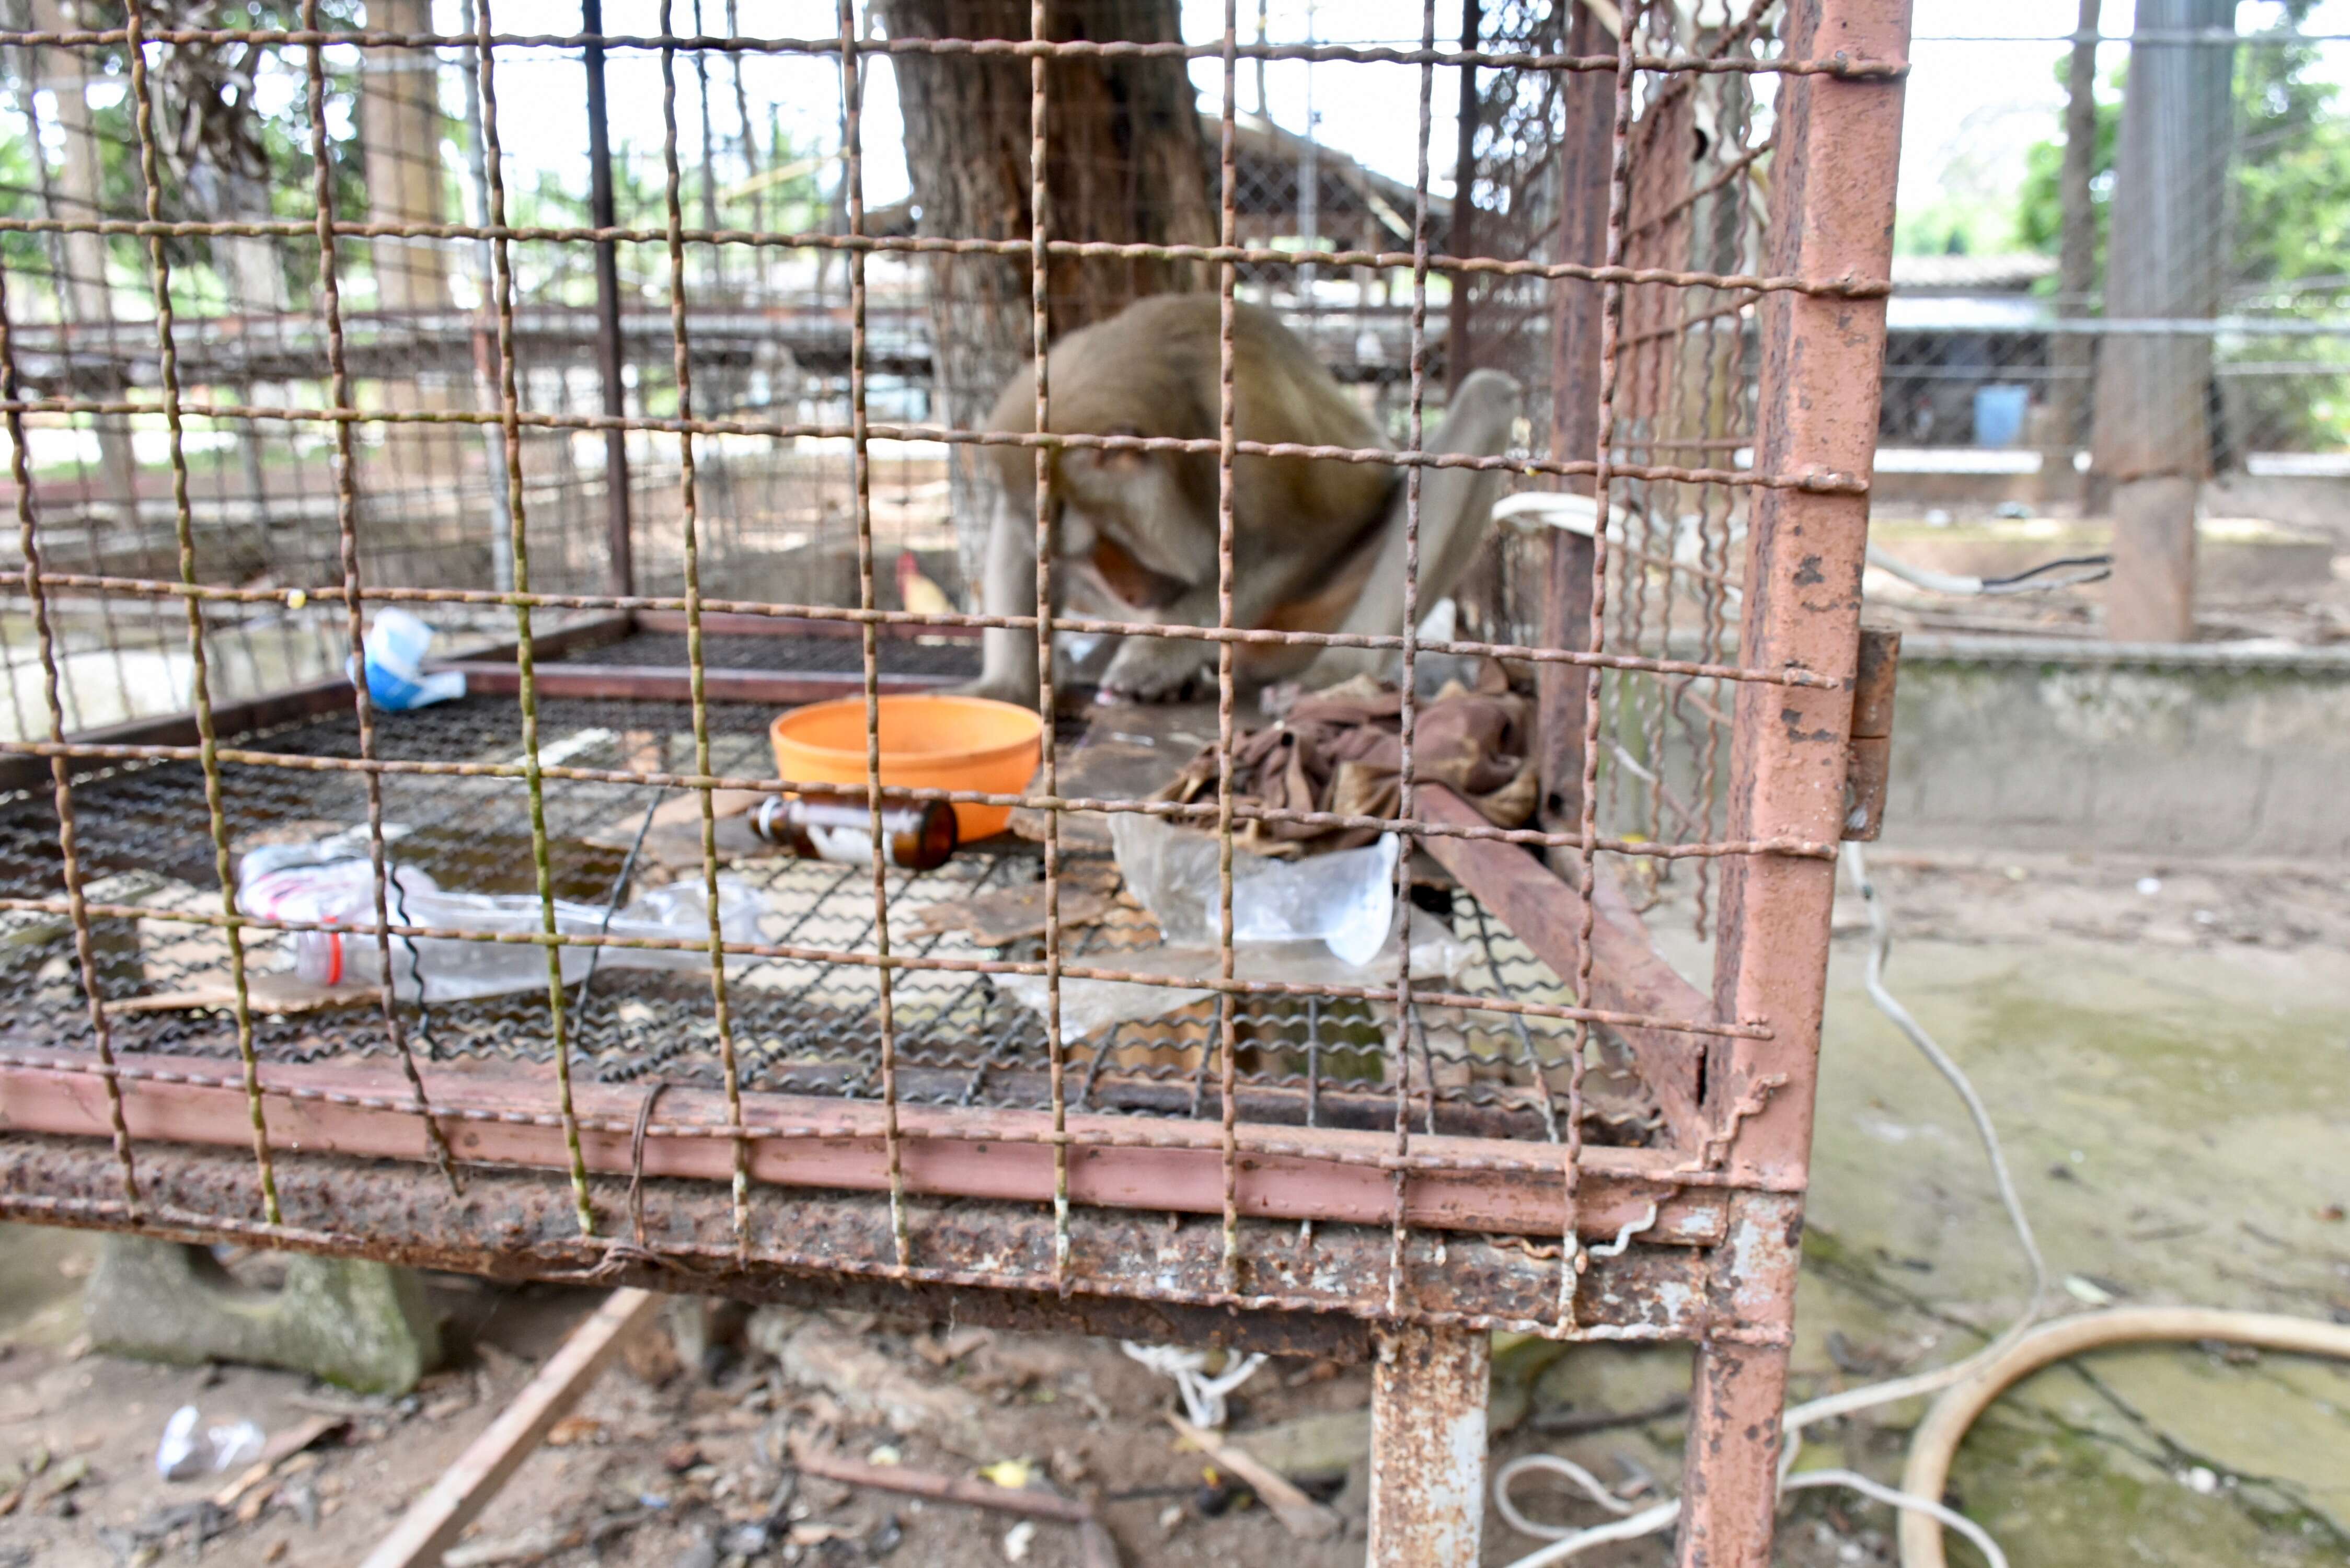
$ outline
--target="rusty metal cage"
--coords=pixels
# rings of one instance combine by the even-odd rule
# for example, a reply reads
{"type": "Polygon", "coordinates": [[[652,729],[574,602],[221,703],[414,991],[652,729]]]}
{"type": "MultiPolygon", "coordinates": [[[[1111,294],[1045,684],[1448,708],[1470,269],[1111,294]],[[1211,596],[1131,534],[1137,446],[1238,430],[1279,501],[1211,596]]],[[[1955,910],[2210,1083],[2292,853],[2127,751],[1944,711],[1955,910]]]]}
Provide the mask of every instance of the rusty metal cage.
{"type": "Polygon", "coordinates": [[[0,1066],[0,1212],[13,1218],[371,1256],[498,1274],[838,1302],[1379,1361],[1376,1561],[1474,1562],[1479,1475],[1413,1452],[1477,1397],[1485,1331],[1698,1344],[1682,1561],[1767,1561],[1837,839],[1869,824],[1887,734],[1886,659],[1858,624],[1908,23],[1904,0],[1756,0],[1748,7],[1471,2],[1463,36],[1416,5],[1417,43],[1251,42],[1232,1],[1206,40],[1074,35],[1043,0],[1004,36],[881,36],[845,0],[829,36],[769,36],[727,6],[661,0],[649,32],[503,33],[490,0],[444,36],[420,3],[262,6],[223,27],[205,5],[29,0],[0,35],[26,164],[0,218],[0,362],[20,557],[11,587],[0,862],[9,994],[0,1066]],[[1063,710],[1025,792],[885,788],[868,743],[869,870],[728,847],[724,793],[779,793],[765,728],[783,705],[931,688],[972,673],[982,628],[1035,635],[1051,714],[1057,634],[1161,635],[1160,626],[910,607],[888,592],[889,548],[961,589],[946,498],[983,443],[1073,444],[1211,452],[1223,502],[1214,738],[1226,762],[1211,801],[1176,806],[1083,765],[1107,712],[1063,710]],[[1517,505],[1438,636],[1410,587],[1396,636],[1274,632],[1232,624],[1232,480],[1242,441],[1228,393],[1213,441],[982,433],[922,305],[944,268],[1019,271],[1032,355],[1052,337],[1055,266],[1098,257],[1191,266],[1222,298],[1227,389],[1235,300],[1266,303],[1322,347],[1394,339],[1355,380],[1393,447],[1315,454],[1399,468],[1414,567],[1421,480],[1440,466],[1496,469],[1513,492],[1587,497],[1583,532],[1517,505]],[[1336,825],[1402,836],[1398,902],[1434,911],[1461,957],[1430,978],[1406,940],[1377,978],[1326,984],[1253,967],[1232,934],[1233,835],[1277,813],[1236,802],[1228,758],[1253,713],[1234,661],[1251,645],[1320,641],[1388,649],[1399,663],[1406,761],[1399,810],[1336,825]],[[1155,57],[1207,72],[1213,244],[1088,234],[1049,200],[1055,69],[1155,57]],[[867,69],[920,57],[1021,71],[1029,213],[1013,233],[935,234],[864,200],[867,69]],[[240,907],[235,866],[256,845],[340,831],[366,856],[372,914],[342,929],[390,976],[426,941],[544,953],[546,983],[525,994],[337,1005],[286,983],[303,921],[240,907]],[[1539,712],[1539,818],[1501,829],[1409,763],[1420,674],[1479,657],[1515,672],[1539,712]],[[1193,820],[1220,836],[1222,937],[1202,971],[1164,962],[1149,919],[1118,904],[1102,824],[1133,812],[1193,820]],[[1411,213],[1346,161],[1241,113],[1243,71],[1302,62],[1419,117],[1411,213]],[[462,701],[396,715],[370,705],[362,637],[385,607],[429,608],[472,684],[462,701]],[[910,799],[1014,807],[1024,830],[917,875],[880,864],[883,805],[910,799]],[[792,175],[752,105],[779,65],[828,73],[840,109],[833,191],[792,175]],[[589,188],[507,188],[516,75],[538,102],[585,88],[589,188]],[[1430,453],[1427,418],[1471,366],[1515,375],[1531,416],[1500,458],[1430,453]],[[612,935],[611,913],[660,834],[705,921],[671,936],[612,935]],[[524,897],[531,919],[500,932],[409,921],[400,868],[524,897]],[[1037,929],[990,944],[908,919],[935,900],[1038,887],[1037,929]],[[1692,888],[1710,986],[1661,958],[1640,913],[1661,877],[1692,888]],[[1163,1015],[1083,1034],[1063,1024],[1076,986],[1168,990],[1163,1015]],[[608,145],[607,68],[660,96],[658,160],[608,145]],[[452,213],[440,134],[464,104],[473,210],[452,213]],[[1430,194],[1436,103],[1459,84],[1452,201],[1430,194]],[[277,130],[250,148],[219,128],[222,105],[278,94],[277,130]],[[760,893],[756,940],[721,929],[721,866],[760,893]],[[1346,189],[1364,193],[1356,249],[1325,243],[1346,189]],[[558,928],[558,899],[602,906],[599,929],[558,928]],[[628,950],[673,967],[567,966],[628,950]]]}

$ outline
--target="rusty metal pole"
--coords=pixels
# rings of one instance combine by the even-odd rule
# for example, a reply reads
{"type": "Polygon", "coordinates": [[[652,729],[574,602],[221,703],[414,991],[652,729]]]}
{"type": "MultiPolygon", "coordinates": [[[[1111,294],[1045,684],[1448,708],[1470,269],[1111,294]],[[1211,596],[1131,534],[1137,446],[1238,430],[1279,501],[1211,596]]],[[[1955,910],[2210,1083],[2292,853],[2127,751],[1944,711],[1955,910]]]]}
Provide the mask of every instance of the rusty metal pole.
{"type": "MultiPolygon", "coordinates": [[[[1794,1302],[1794,1261],[1808,1161],[1835,867],[1826,860],[1761,855],[1728,861],[1714,990],[1719,1017],[1766,1020],[1773,1037],[1709,1053],[1704,1110],[1729,1137],[1726,1176],[1743,1188],[1722,1250],[1741,1276],[1719,1282],[1716,1314],[1762,1329],[1764,1344],[1701,1340],[1692,1391],[1678,1562],[1685,1568],[1763,1568],[1769,1563],[1794,1302]]],[[[1785,79],[1772,184],[1769,271],[1812,280],[1881,280],[1888,276],[1903,99],[1899,78],[1808,75],[1785,79]]],[[[1885,300],[1786,291],[1767,295],[1760,308],[1762,364],[1755,468],[1777,473],[1869,475],[1873,466],[1883,362],[1885,300]]],[[[1868,500],[1865,494],[1773,489],[1755,493],[1750,525],[1740,659],[1752,668],[1796,667],[1849,680],[1856,676],[1868,500]]],[[[1830,841],[1840,834],[1853,701],[1851,691],[1747,684],[1738,693],[1730,801],[1731,835],[1804,834],[1830,841]]],[[[1785,51],[1790,59],[1899,60],[1908,55],[1909,0],[1800,0],[1791,7],[1785,51]]]]}
{"type": "MultiPolygon", "coordinates": [[[[1448,245],[1454,256],[1470,256],[1474,241],[1474,189],[1477,164],[1474,140],[1481,113],[1475,66],[1462,66],[1460,72],[1455,183],[1448,245]]],[[[1451,291],[1446,344],[1447,387],[1456,389],[1471,369],[1473,358],[1471,275],[1456,272],[1448,282],[1451,291]]],[[[1481,46],[1482,0],[1464,0],[1460,47],[1463,53],[1473,53],[1481,46]]]]}
{"type": "Polygon", "coordinates": [[[1491,1374],[1489,1336],[1482,1332],[1404,1325],[1376,1332],[1367,1568],[1473,1568],[1480,1562],[1487,1442],[1487,1405],[1491,1374]]]}
{"type": "MultiPolygon", "coordinates": [[[[605,80],[601,0],[582,0],[582,26],[590,40],[583,46],[589,140],[591,225],[605,231],[617,226],[605,80]]],[[[597,305],[597,350],[605,415],[616,419],[625,416],[625,380],[616,242],[603,237],[593,244],[597,305]]],[[[608,549],[612,591],[622,596],[634,593],[634,580],[629,467],[625,431],[614,425],[605,431],[608,549]]]]}
{"type": "MultiPolygon", "coordinates": [[[[1564,119],[1557,152],[1560,216],[1554,261],[1596,265],[1605,259],[1615,80],[1612,71],[1570,72],[1560,85],[1564,119]]],[[[1560,278],[1552,285],[1552,455],[1565,460],[1586,460],[1596,454],[1603,286],[1588,280],[1560,278]]],[[[1580,827],[1587,673],[1579,667],[1545,662],[1537,670],[1540,825],[1547,832],[1573,833],[1580,827]]],[[[1594,541],[1555,528],[1547,535],[1539,634],[1544,647],[1580,649],[1588,645],[1594,541]]],[[[1567,34],[1566,53],[1585,57],[1603,53],[1612,45],[1589,5],[1577,5],[1567,34]]],[[[1559,849],[1548,854],[1552,867],[1564,873],[1573,862],[1573,851],[1559,849]]],[[[1565,482],[1587,493],[1588,479],[1565,482]]]]}

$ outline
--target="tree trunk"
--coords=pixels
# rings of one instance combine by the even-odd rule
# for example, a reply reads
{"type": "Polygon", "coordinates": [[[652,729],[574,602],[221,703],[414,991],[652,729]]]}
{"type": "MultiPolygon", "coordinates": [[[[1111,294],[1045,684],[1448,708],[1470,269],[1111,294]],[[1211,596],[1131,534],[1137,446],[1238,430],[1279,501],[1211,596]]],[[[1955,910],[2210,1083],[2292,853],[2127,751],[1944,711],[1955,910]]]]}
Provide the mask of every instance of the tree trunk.
{"type": "MultiPolygon", "coordinates": [[[[1216,186],[1188,71],[1180,58],[1057,59],[1047,70],[1046,233],[1053,238],[1126,243],[1211,244],[1218,239],[1216,186]]],[[[925,237],[1031,239],[1030,62],[1022,58],[908,54],[893,57],[919,230],[925,237]]],[[[934,418],[964,430],[983,423],[1003,385],[1032,352],[1030,270],[1025,259],[962,254],[931,259],[929,305],[933,338],[934,418]]],[[[1210,287],[1213,275],[1203,264],[1159,260],[1054,258],[1047,270],[1048,314],[1052,337],[1109,317],[1142,295],[1210,287]]],[[[891,37],[1026,38],[1030,33],[1027,0],[881,0],[879,11],[891,37]]],[[[1053,40],[1172,42],[1180,40],[1178,0],[1048,0],[1046,23],[1053,40]]],[[[951,491],[965,583],[976,583],[993,483],[972,450],[953,450],[951,491]]]]}
{"type": "MultiPolygon", "coordinates": [[[[444,222],[437,60],[431,52],[383,50],[371,52],[360,73],[360,131],[370,218],[379,223],[434,223],[444,222]]],[[[435,243],[389,237],[371,242],[380,309],[390,311],[440,311],[449,309],[450,298],[442,251],[435,243]]],[[[373,0],[368,14],[368,26],[388,31],[431,31],[430,0],[373,0]]]]}
{"type": "MultiPolygon", "coordinates": [[[[2119,320],[2203,322],[2217,315],[2220,285],[2235,49],[2165,42],[2134,46],[2116,157],[2106,296],[2107,317],[2119,320]]],[[[2110,335],[2100,350],[2095,414],[2095,467],[2115,488],[2115,571],[2108,600],[2108,635],[2120,641],[2174,641],[2191,637],[2195,495],[2210,467],[2208,399],[2212,344],[2207,332],[2137,329],[2110,335]]],[[[2134,26],[2140,33],[2232,27],[2234,0],[2138,0],[2134,26]]]]}
{"type": "MultiPolygon", "coordinates": [[[[53,91],[61,146],[57,186],[47,192],[48,217],[78,223],[144,216],[143,213],[106,212],[103,205],[101,152],[85,93],[93,61],[87,49],[57,48],[32,52],[34,84],[53,91]]],[[[122,397],[127,385],[118,375],[126,343],[136,357],[141,330],[129,324],[119,339],[108,273],[108,241],[96,232],[69,231],[61,235],[62,298],[78,343],[105,345],[99,352],[109,365],[107,397],[122,397]]],[[[136,537],[138,469],[128,418],[117,415],[90,416],[99,449],[95,486],[127,540],[136,537]]],[[[72,0],[35,0],[30,19],[36,29],[64,31],[101,25],[83,16],[72,0]]]]}
{"type": "MultiPolygon", "coordinates": [[[[464,424],[402,423],[385,425],[380,445],[363,449],[360,481],[372,579],[388,582],[423,556],[452,519],[469,543],[480,540],[479,568],[486,577],[499,569],[482,526],[463,513],[462,477],[480,452],[481,436],[464,424]]],[[[369,219],[379,223],[427,224],[447,222],[438,59],[430,50],[369,50],[359,74],[359,127],[369,219]]],[[[387,236],[369,241],[378,310],[389,316],[434,316],[452,310],[446,252],[441,242],[387,236]]],[[[379,382],[384,405],[393,410],[435,412],[463,408],[471,394],[473,376],[439,364],[420,349],[415,370],[379,382]]],[[[369,0],[368,26],[390,32],[430,32],[432,20],[431,0],[369,0]]],[[[491,488],[503,483],[500,475],[484,474],[491,488]]],[[[403,329],[386,320],[383,330],[403,329]]]]}
{"type": "MultiPolygon", "coordinates": [[[[2061,218],[2058,314],[2063,318],[2086,318],[2095,281],[2097,241],[2092,189],[2096,154],[2095,67],[2102,0],[2080,0],[2076,40],[2068,63],[2064,147],[2059,186],[2061,218]]],[[[2085,437],[2095,339],[2081,334],[2057,333],[2051,343],[2050,444],[2043,456],[2043,490],[2047,499],[2072,498],[2081,491],[2073,459],[2085,437]]]]}

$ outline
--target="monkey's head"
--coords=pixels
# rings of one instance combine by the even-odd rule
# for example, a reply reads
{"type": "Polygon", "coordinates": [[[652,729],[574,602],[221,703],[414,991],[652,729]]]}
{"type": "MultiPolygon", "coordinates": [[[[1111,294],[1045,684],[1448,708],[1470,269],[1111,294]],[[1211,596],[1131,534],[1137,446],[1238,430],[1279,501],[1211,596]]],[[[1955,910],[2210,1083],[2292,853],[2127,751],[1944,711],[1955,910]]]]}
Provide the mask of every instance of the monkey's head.
{"type": "MultiPolygon", "coordinates": [[[[1060,449],[1055,457],[1052,492],[1055,555],[1065,562],[1090,565],[1105,587],[1121,603],[1141,612],[1164,609],[1191,585],[1215,574],[1213,499],[1204,508],[1206,558],[1200,558],[1203,507],[1184,467],[1190,454],[1087,446],[1060,449]]],[[[1146,431],[1131,424],[1117,424],[1093,432],[1116,437],[1140,437],[1146,431]]]]}

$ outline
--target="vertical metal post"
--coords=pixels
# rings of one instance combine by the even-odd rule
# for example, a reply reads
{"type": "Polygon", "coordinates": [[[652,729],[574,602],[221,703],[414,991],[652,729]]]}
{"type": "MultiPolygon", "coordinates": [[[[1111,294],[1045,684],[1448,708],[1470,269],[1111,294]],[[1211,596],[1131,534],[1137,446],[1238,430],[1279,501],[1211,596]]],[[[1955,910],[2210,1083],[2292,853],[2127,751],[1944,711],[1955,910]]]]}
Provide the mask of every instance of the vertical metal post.
{"type": "MultiPolygon", "coordinates": [[[[1318,119],[1315,98],[1315,63],[1310,59],[1304,62],[1305,100],[1305,143],[1302,151],[1299,175],[1298,225],[1302,243],[1310,250],[1319,248],[1320,154],[1318,119]]],[[[1309,262],[1297,268],[1295,290],[1304,308],[1316,314],[1315,299],[1318,268],[1309,262]]],[[[1306,0],[1305,44],[1317,42],[1316,0],[1306,0]]]]}
{"type": "MultiPolygon", "coordinates": [[[[1563,121],[1557,152],[1560,217],[1553,261],[1596,266],[1604,260],[1615,84],[1612,71],[1568,72],[1560,85],[1563,121]]],[[[1552,285],[1552,456],[1565,460],[1586,460],[1596,452],[1598,435],[1602,285],[1583,279],[1560,278],[1552,285]]],[[[1578,831],[1589,677],[1580,667],[1545,662],[1537,670],[1540,825],[1550,833],[1578,831]]],[[[1540,629],[1543,647],[1581,649],[1588,645],[1594,540],[1553,529],[1546,538],[1540,629]]],[[[1566,53],[1586,57],[1601,52],[1606,36],[1591,6],[1577,4],[1567,33],[1566,53]]],[[[1549,855],[1555,869],[1567,871],[1574,852],[1561,849],[1549,855]]],[[[1589,492],[1589,482],[1569,479],[1567,486],[1589,492]]]]}
{"type": "MultiPolygon", "coordinates": [[[[1761,855],[1727,863],[1714,987],[1717,1017],[1767,1020],[1770,1040],[1738,1040],[1709,1053],[1704,1106],[1716,1127],[1737,1126],[1726,1155],[1729,1178],[1743,1187],[1722,1251],[1743,1277],[1723,1282],[1740,1322],[1783,1335],[1792,1330],[1794,1246],[1808,1160],[1835,871],[1831,860],[1761,855]]],[[[1798,836],[1833,842],[1840,834],[1868,514],[1866,493],[1770,488],[1752,493],[1741,662],[1765,669],[1794,667],[1844,679],[1845,690],[1742,682],[1736,708],[1729,832],[1733,837],[1798,836]]],[[[1900,79],[1808,75],[1785,78],[1773,170],[1769,271],[1810,280],[1883,280],[1890,266],[1894,193],[1884,171],[1898,165],[1902,109],[1900,79]]],[[[1766,295],[1760,307],[1762,367],[1754,467],[1770,472],[1868,477],[1872,469],[1882,375],[1885,299],[1786,291],[1766,295]]],[[[1769,1563],[1787,1357],[1782,1344],[1700,1344],[1688,1445],[1679,1560],[1684,1568],[1762,1568],[1769,1563]]],[[[1790,59],[1899,60],[1908,53],[1908,0],[1798,0],[1790,9],[1785,51],[1790,59]]]]}
{"type": "Polygon", "coordinates": [[[1367,1568],[1474,1568],[1479,1562],[1484,1501],[1491,1340],[1482,1332],[1401,1325],[1377,1332],[1367,1568]]]}
{"type": "MultiPolygon", "coordinates": [[[[1587,671],[1577,666],[1545,662],[1537,670],[1539,817],[1545,832],[1578,832],[1581,820],[1583,759],[1588,689],[1587,671]]],[[[1596,541],[1591,535],[1555,527],[1547,530],[1544,544],[1544,576],[1539,634],[1542,647],[1579,650],[1588,648],[1596,541]]],[[[1563,871],[1575,857],[1572,850],[1553,851],[1553,867],[1563,871]]]]}
{"type": "MultiPolygon", "coordinates": [[[[1460,69],[1455,180],[1448,247],[1455,256],[1467,257],[1474,242],[1474,188],[1477,165],[1475,145],[1481,107],[1475,66],[1464,64],[1460,69]]],[[[1448,388],[1457,389],[1472,366],[1471,275],[1457,272],[1449,280],[1451,292],[1446,351],[1448,388]]],[[[1464,0],[1460,45],[1464,55],[1473,53],[1480,47],[1482,26],[1482,0],[1464,0]]]]}
{"type": "MultiPolygon", "coordinates": [[[[605,231],[617,225],[608,119],[601,0],[582,0],[582,26],[589,40],[583,47],[589,140],[591,225],[605,231]]],[[[601,237],[593,244],[597,305],[597,348],[605,415],[616,419],[625,415],[625,385],[616,241],[601,237]]],[[[624,596],[635,592],[629,470],[625,431],[614,425],[605,431],[608,546],[612,591],[624,596]]]]}
{"type": "MultiPolygon", "coordinates": [[[[2060,318],[2085,318],[2090,315],[2090,296],[2095,288],[2098,240],[2092,187],[2095,170],[2095,72],[2102,0],[2079,0],[2076,34],[2067,65],[2064,147],[2060,176],[2061,234],[2057,308],[2060,318]]],[[[2041,493],[2047,500],[2070,500],[2081,495],[2084,488],[2074,460],[2085,439],[2095,340],[2085,333],[2060,333],[2051,340],[2050,432],[2043,458],[2041,493]]]]}

